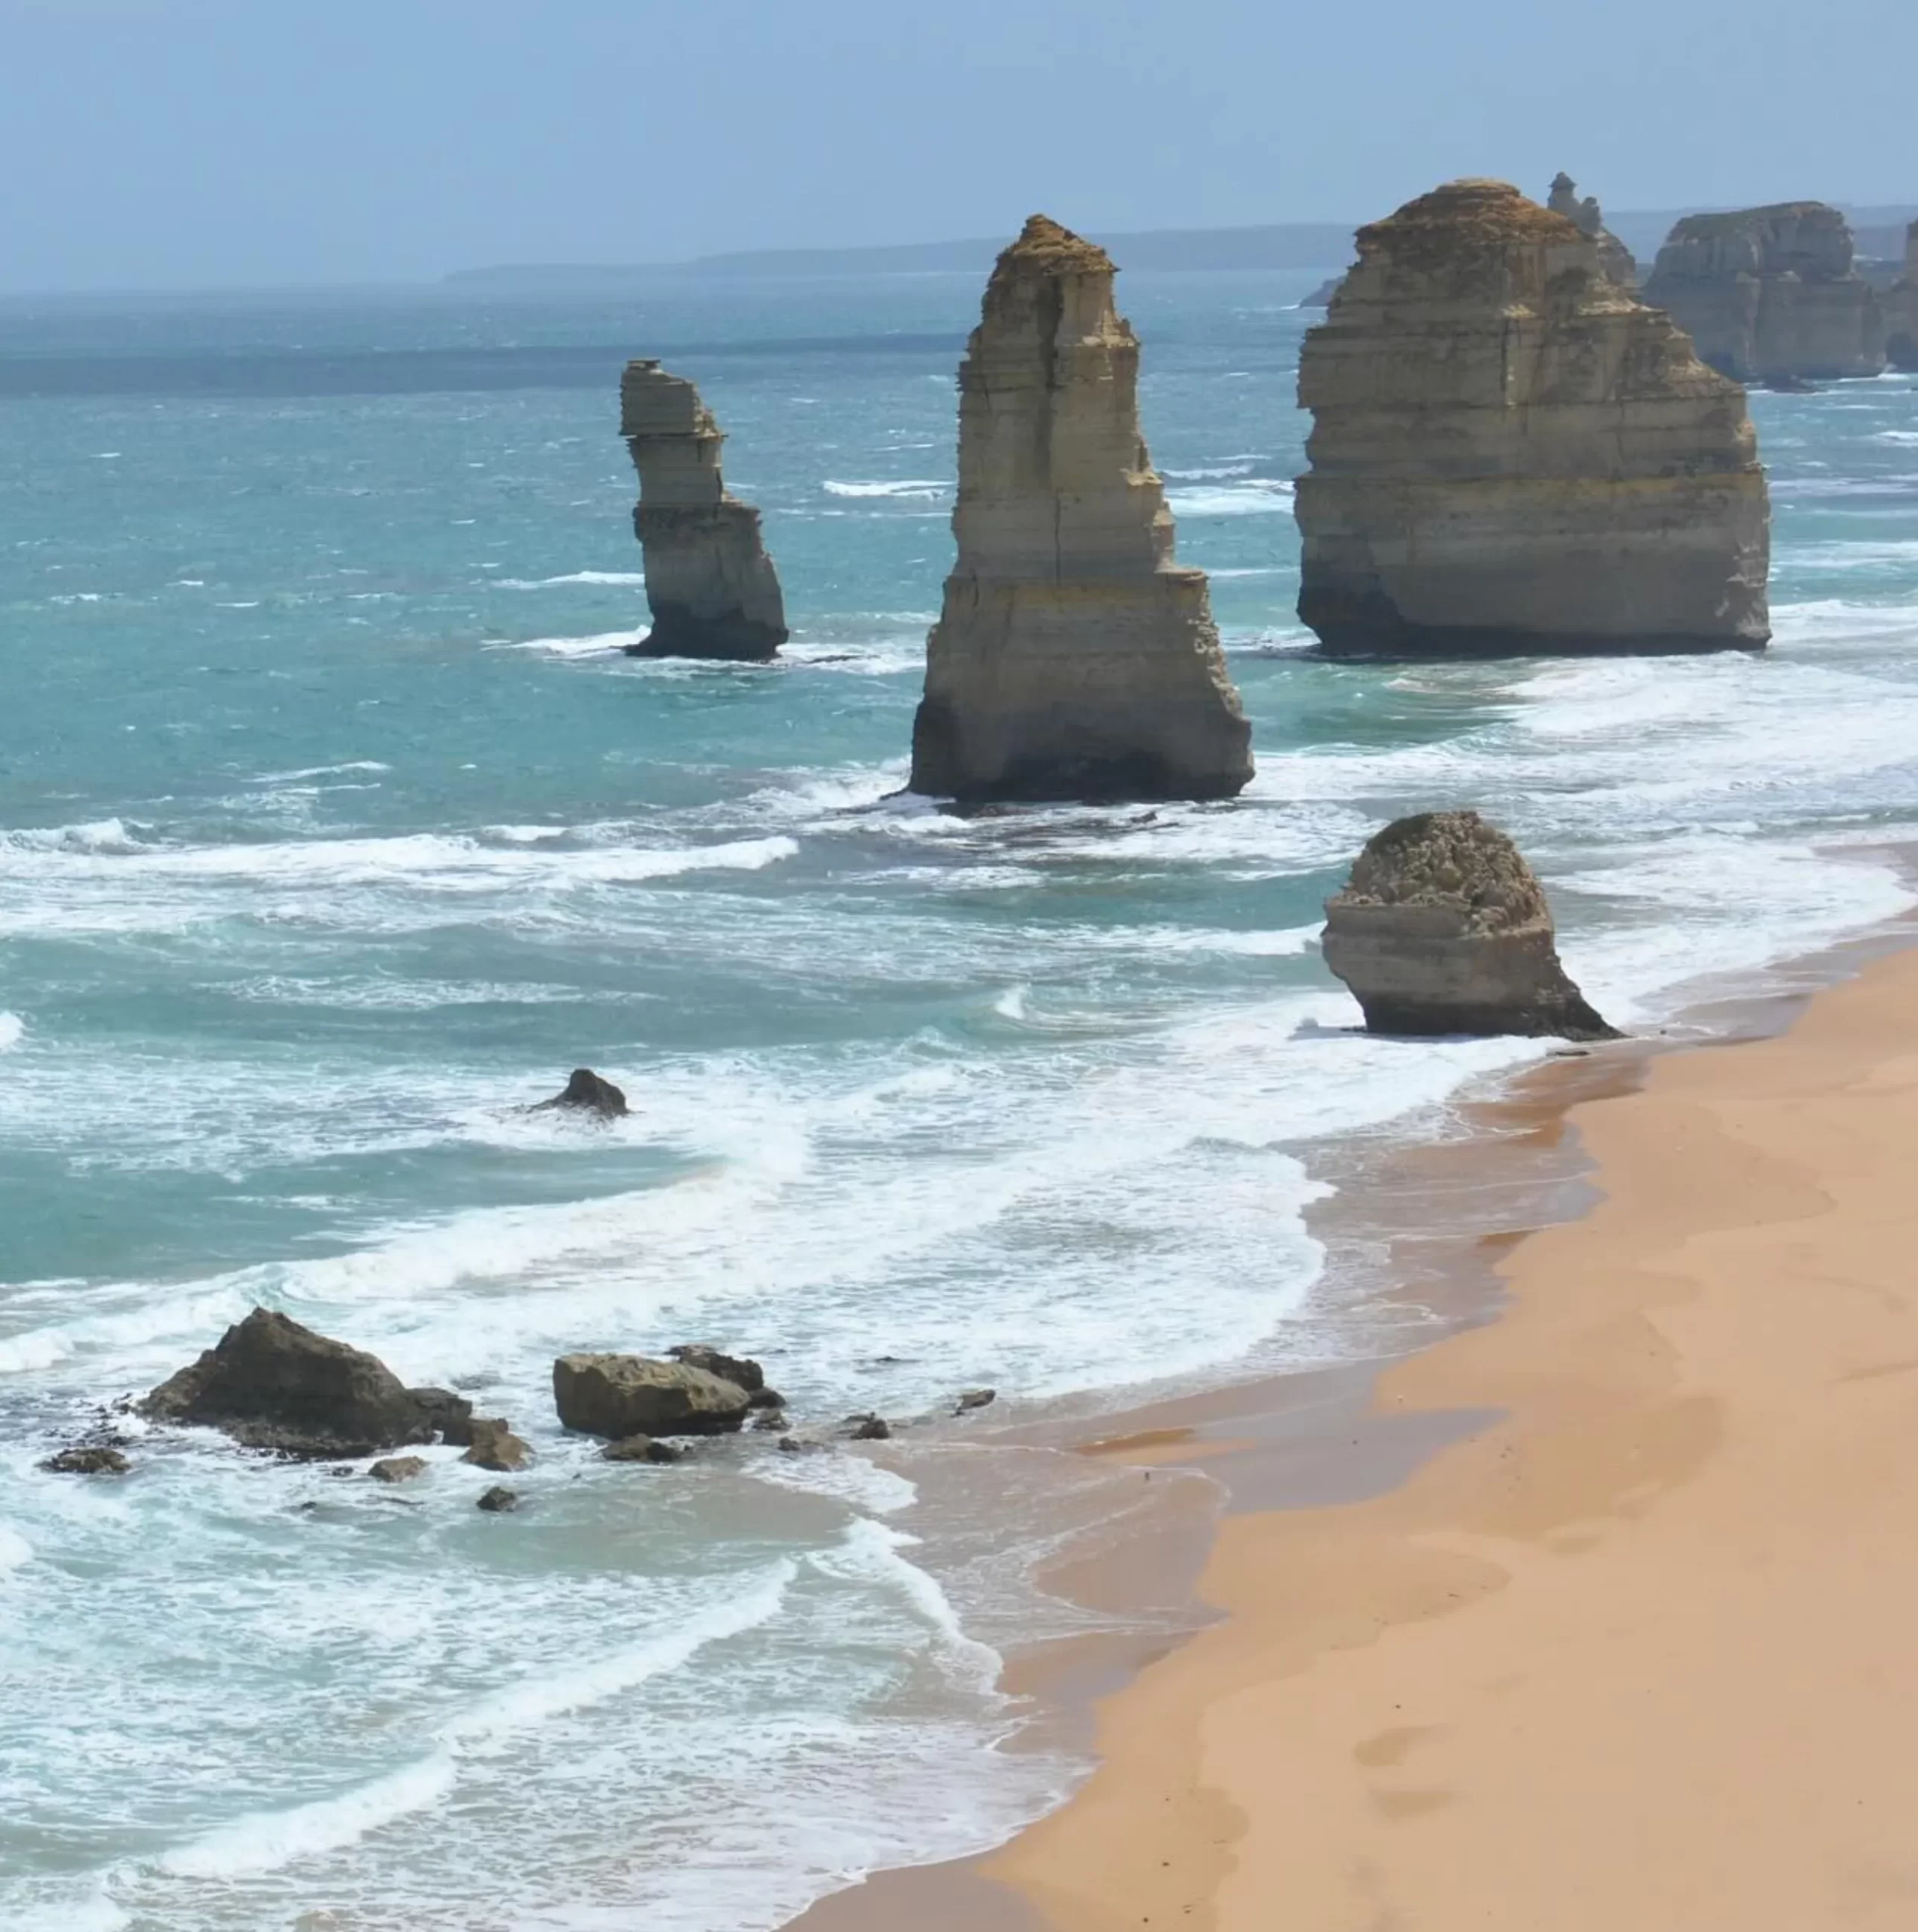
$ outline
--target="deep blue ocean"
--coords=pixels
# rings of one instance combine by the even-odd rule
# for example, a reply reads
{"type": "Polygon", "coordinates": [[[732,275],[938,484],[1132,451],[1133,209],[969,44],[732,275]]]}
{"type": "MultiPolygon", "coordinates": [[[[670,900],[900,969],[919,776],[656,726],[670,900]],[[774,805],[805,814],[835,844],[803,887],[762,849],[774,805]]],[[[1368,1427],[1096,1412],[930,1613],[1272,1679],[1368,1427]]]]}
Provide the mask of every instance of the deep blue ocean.
{"type": "Polygon", "coordinates": [[[667,1470],[608,1466],[557,1431],[546,1378],[556,1352],[710,1340],[762,1356],[802,1422],[932,1414],[980,1383],[1011,1414],[1365,1351],[1364,1315],[1327,1296],[1302,1212],[1351,1138],[1442,1131],[1448,1097],[1543,1052],[1541,1044],[1368,1041],[1315,948],[1320,906],[1371,830],[1405,810],[1470,804],[1511,830],[1548,883],[1570,971],[1615,1022],[1649,1029],[1908,903],[1883,844],[1918,835],[1918,395],[1904,377],[1753,400],[1774,488],[1775,645],[1767,656],[1380,668],[1319,663],[1295,623],[1298,302],[1317,274],[1122,278],[1144,350],[1144,427],[1254,721],[1258,777],[1233,804],[948,817],[895,793],[950,542],[956,365],[981,291],[968,275],[689,285],[612,300],[436,294],[0,303],[0,1923],[14,1932],[754,1932],[867,1869],[975,1849],[1056,1798],[1079,1768],[1056,1753],[1003,1749],[1021,1715],[993,1689],[1003,1644],[1086,1622],[1033,1588],[1030,1564],[1104,1506],[983,1448],[966,1508],[949,1500],[969,1425],[931,1423],[870,1451],[790,1457],[743,1439],[667,1470]],[[89,1483],[36,1469],[105,1400],[152,1386],[258,1303],[379,1352],[410,1382],[456,1383],[533,1441],[517,1515],[476,1512],[487,1477],[445,1452],[406,1491],[249,1459],[209,1439],[142,1440],[130,1478],[89,1483]],[[728,483],[761,507],[796,635],[771,668],[627,660],[645,614],[617,378],[639,353],[695,380],[728,433],[728,483]],[[516,1113],[586,1064],[626,1087],[632,1118],[603,1129],[516,1113]]]}

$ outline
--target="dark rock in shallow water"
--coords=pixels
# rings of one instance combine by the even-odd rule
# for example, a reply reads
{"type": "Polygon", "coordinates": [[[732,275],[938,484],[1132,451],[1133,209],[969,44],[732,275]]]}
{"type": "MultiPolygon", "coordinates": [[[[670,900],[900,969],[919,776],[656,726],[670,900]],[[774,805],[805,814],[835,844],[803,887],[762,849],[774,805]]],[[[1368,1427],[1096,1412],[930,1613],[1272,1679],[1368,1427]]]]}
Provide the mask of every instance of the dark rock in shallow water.
{"type": "Polygon", "coordinates": [[[243,1445],[309,1459],[347,1459],[432,1439],[443,1411],[408,1389],[374,1355],[314,1333],[281,1313],[257,1308],[195,1361],[155,1389],[139,1406],[152,1420],[216,1427],[243,1445]]]}
{"type": "Polygon", "coordinates": [[[512,1472],[524,1467],[532,1455],[529,1445],[512,1432],[505,1418],[475,1418],[469,1425],[470,1443],[460,1460],[464,1463],[494,1472],[512,1472]]]}
{"type": "Polygon", "coordinates": [[[1563,971],[1556,954],[1551,915],[1540,883],[1510,839],[1472,811],[1421,814],[1395,821],[1368,842],[1344,890],[1328,902],[1322,952],[1327,965],[1359,998],[1369,1032],[1413,1036],[1513,1035],[1587,1039],[1617,1038],[1563,971]]]}
{"type": "Polygon", "coordinates": [[[553,1369],[556,1403],[561,1422],[568,1429],[617,1441],[633,1435],[660,1436],[728,1433],[740,1429],[749,1407],[749,1393],[737,1384],[690,1364],[617,1354],[579,1353],[559,1358],[553,1369]]]}
{"type": "Polygon", "coordinates": [[[404,1457],[380,1460],[373,1463],[368,1472],[368,1476],[374,1480],[386,1484],[398,1484],[416,1478],[424,1473],[428,1466],[423,1459],[416,1457],[404,1457]]]}
{"type": "Polygon", "coordinates": [[[43,1460],[38,1467],[49,1472],[88,1475],[120,1475],[130,1472],[131,1464],[119,1448],[97,1444],[69,1447],[43,1460]]]}
{"type": "Polygon", "coordinates": [[[982,1408],[993,1403],[996,1398],[996,1390],[989,1388],[978,1388],[962,1391],[958,1397],[954,1414],[962,1414],[982,1408]]]}
{"type": "Polygon", "coordinates": [[[750,1425],[751,1429],[756,1432],[773,1432],[784,1431],[788,1427],[788,1420],[783,1407],[765,1407],[756,1410],[750,1425]]]}
{"type": "Polygon", "coordinates": [[[889,1439],[893,1433],[891,1426],[885,1419],[874,1413],[847,1417],[845,1426],[849,1439],[857,1441],[889,1439]]]}
{"type": "Polygon", "coordinates": [[[640,1462],[653,1464],[667,1464],[682,1460],[684,1452],[672,1444],[642,1435],[637,1435],[608,1444],[600,1452],[602,1460],[614,1462],[640,1462]]]}
{"type": "Polygon", "coordinates": [[[468,1399],[447,1389],[426,1387],[408,1391],[417,1405],[423,1420],[437,1431],[444,1443],[463,1447],[471,1441],[473,1405],[468,1399]]]}
{"type": "Polygon", "coordinates": [[[528,1111],[565,1110],[590,1113],[606,1119],[623,1117],[630,1112],[623,1091],[587,1068],[574,1069],[564,1090],[559,1094],[531,1108],[528,1111]]]}
{"type": "Polygon", "coordinates": [[[477,1500],[476,1506],[479,1510],[490,1513],[504,1513],[513,1511],[518,1506],[519,1498],[516,1493],[503,1486],[495,1486],[487,1490],[477,1500]]]}
{"type": "Polygon", "coordinates": [[[707,1344],[675,1346],[667,1352],[673,1361],[700,1369],[733,1383],[751,1395],[759,1395],[765,1391],[765,1376],[761,1364],[750,1358],[734,1357],[707,1344]]]}

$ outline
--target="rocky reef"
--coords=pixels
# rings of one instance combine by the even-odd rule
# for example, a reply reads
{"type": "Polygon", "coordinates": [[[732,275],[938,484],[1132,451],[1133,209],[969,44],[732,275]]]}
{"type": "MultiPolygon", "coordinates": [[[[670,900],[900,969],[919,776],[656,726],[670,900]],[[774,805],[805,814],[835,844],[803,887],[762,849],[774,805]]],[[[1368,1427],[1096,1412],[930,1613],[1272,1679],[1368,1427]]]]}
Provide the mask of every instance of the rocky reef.
{"type": "Polygon", "coordinates": [[[1371,1032],[1413,1036],[1519,1035],[1584,1040],[1617,1037],[1565,973],[1557,955],[1552,917],[1541,884],[1509,838],[1472,811],[1420,814],[1393,822],[1367,842],[1344,891],[1328,901],[1322,951],[1327,965],[1355,994],[1371,1032]]]}
{"type": "Polygon", "coordinates": [[[1628,290],[1636,285],[1638,265],[1624,243],[1604,226],[1601,206],[1595,197],[1578,198],[1576,183],[1565,172],[1559,171],[1551,184],[1546,206],[1569,220],[1596,245],[1601,267],[1611,281],[1628,290]]]}
{"type": "Polygon", "coordinates": [[[1303,543],[1299,614],[1333,655],[1410,657],[1756,648],[1768,640],[1769,506],[1744,391],[1701,364],[1681,329],[1607,276],[1593,237],[1506,183],[1468,180],[1447,184],[1358,232],[1358,260],[1301,351],[1298,394],[1315,417],[1295,505],[1303,543]]]}
{"type": "Polygon", "coordinates": [[[724,437],[691,383],[667,373],[656,359],[629,362],[621,382],[622,430],[640,478],[641,498],[635,512],[635,529],[644,552],[646,592],[653,620],[650,633],[627,649],[631,654],[758,661],[771,658],[788,636],[779,581],[762,543],[759,511],[726,493],[719,463],[724,437]]]}
{"type": "Polygon", "coordinates": [[[1800,202],[1732,212],[1690,216],[1678,222],[1658,254],[1643,291],[1646,300],[1664,309],[1691,335],[1701,357],[1713,368],[1742,382],[1764,384],[1875,375],[1886,367],[1886,326],[1879,296],[1855,267],[1852,232],[1840,211],[1817,202],[1800,202]]]}
{"type": "Polygon", "coordinates": [[[1918,371],[1918,221],[1913,221],[1907,230],[1902,273],[1883,300],[1887,327],[1887,356],[1891,365],[1901,371],[1918,371]]]}
{"type": "Polygon", "coordinates": [[[914,724],[910,789],[971,805],[1004,801],[1215,798],[1236,795],[1252,774],[1248,724],[1221,654],[1204,573],[1175,563],[1173,521],[1141,436],[1135,400],[1139,343],[1113,304],[1113,264],[1103,251],[1040,215],[998,259],[961,368],[956,560],[929,643],[925,691],[914,724]]]}

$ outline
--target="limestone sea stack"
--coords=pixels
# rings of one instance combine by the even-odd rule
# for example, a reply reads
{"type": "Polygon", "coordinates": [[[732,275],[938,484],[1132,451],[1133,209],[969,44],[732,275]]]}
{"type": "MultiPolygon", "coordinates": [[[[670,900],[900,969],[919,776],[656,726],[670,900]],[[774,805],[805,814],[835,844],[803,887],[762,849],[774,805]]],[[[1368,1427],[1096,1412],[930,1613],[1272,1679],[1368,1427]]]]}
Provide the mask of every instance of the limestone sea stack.
{"type": "Polygon", "coordinates": [[[1604,226],[1600,205],[1595,197],[1578,198],[1575,181],[1562,171],[1552,181],[1547,205],[1551,211],[1569,219],[1596,245],[1601,266],[1610,280],[1627,290],[1636,286],[1638,265],[1624,243],[1604,226]]]}
{"type": "Polygon", "coordinates": [[[1887,355],[1892,366],[1901,371],[1918,370],[1918,221],[1913,221],[1907,229],[1903,272],[1884,299],[1887,325],[1887,355]]]}
{"type": "Polygon", "coordinates": [[[1502,182],[1468,180],[1447,184],[1358,232],[1358,260],[1301,353],[1299,400],[1315,417],[1295,507],[1303,540],[1299,614],[1331,654],[1390,657],[1702,650],[1761,646],[1768,638],[1769,502],[1743,390],[1701,363],[1680,328],[1606,276],[1593,238],[1502,182]]]}
{"type": "Polygon", "coordinates": [[[1359,1000],[1369,1032],[1409,1036],[1513,1035],[1590,1039],[1617,1037],[1563,971],[1556,952],[1553,918],[1539,881],[1509,838],[1471,810],[1418,814],[1397,820],[1372,838],[1359,857],[1345,889],[1328,902],[1322,947],[1325,963],[1359,1000]]]}
{"type": "Polygon", "coordinates": [[[1224,662],[1203,572],[1176,565],[1172,518],[1141,437],[1135,400],[1139,343],[1113,304],[1114,266],[1103,250],[1037,215],[996,262],[961,369],[956,565],[946,583],[941,617],[930,635],[925,691],[915,721],[910,789],[971,804],[1006,801],[1208,799],[1234,795],[1252,776],[1248,724],[1224,662]]]}
{"type": "Polygon", "coordinates": [[[1674,226],[1642,291],[1646,300],[1666,309],[1690,334],[1703,360],[1739,381],[1759,384],[1872,376],[1886,365],[1886,324],[1878,294],[1855,268],[1852,232],[1839,210],[1816,202],[1805,202],[1685,217],[1674,226]]]}
{"type": "Polygon", "coordinates": [[[771,659],[788,635],[778,578],[762,540],[759,512],[725,492],[719,463],[724,437],[692,383],[665,372],[656,359],[629,362],[621,383],[622,429],[641,481],[634,528],[643,549],[647,595],[653,622],[649,634],[627,648],[630,655],[760,661],[771,659]]]}

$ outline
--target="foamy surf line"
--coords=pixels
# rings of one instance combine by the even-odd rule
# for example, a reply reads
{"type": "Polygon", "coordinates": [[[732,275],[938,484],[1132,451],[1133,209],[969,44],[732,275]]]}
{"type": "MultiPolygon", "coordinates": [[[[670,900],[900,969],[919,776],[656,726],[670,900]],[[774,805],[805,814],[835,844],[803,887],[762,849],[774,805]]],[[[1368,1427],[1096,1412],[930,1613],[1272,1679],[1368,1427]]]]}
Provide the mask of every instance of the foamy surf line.
{"type": "Polygon", "coordinates": [[[355,1844],[370,1833],[445,1802],[459,1783],[463,1758],[505,1749],[516,1736],[586,1707],[606,1703],[664,1674],[683,1669],[710,1644],[746,1633],[779,1614],[797,1570],[793,1561],[783,1560],[765,1573],[759,1586],[711,1611],[694,1627],[629,1647],[589,1663],[521,1681],[442,1724],[434,1734],[441,1749],[417,1761],[331,1796],[290,1807],[245,1814],[155,1860],[155,1869],[171,1878],[217,1880],[264,1872],[355,1844]]]}

